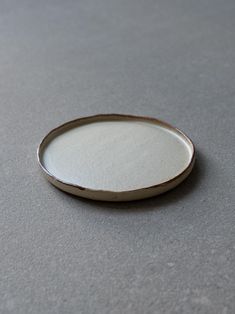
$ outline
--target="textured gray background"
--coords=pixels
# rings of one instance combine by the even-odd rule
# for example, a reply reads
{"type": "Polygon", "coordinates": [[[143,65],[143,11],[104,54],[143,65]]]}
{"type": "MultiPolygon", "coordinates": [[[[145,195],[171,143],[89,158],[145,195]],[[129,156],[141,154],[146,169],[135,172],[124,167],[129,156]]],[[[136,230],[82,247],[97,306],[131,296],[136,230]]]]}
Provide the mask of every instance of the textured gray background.
{"type": "Polygon", "coordinates": [[[0,0],[0,171],[1,188],[0,209],[0,313],[97,313],[101,314],[146,313],[212,313],[235,314],[235,252],[234,170],[235,72],[235,0],[229,0],[144,0],[24,1],[0,0]],[[163,119],[184,130],[194,140],[197,150],[197,165],[190,178],[175,190],[157,198],[126,204],[114,204],[88,201],[72,197],[57,190],[47,183],[42,176],[36,163],[36,149],[39,142],[49,130],[63,122],[77,117],[102,112],[113,112],[149,115],[163,119]]]}

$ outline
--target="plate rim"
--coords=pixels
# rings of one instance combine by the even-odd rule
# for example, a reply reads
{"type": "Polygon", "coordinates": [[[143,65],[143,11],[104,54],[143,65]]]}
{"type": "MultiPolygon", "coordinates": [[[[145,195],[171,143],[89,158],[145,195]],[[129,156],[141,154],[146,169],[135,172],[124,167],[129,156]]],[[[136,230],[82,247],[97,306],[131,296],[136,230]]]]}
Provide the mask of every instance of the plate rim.
{"type": "Polygon", "coordinates": [[[49,181],[58,188],[60,189],[62,188],[55,184],[56,182],[60,185],[68,187],[75,188],[81,191],[85,191],[93,193],[110,193],[114,195],[119,195],[125,193],[136,193],[141,192],[147,190],[160,188],[172,183],[178,180],[185,175],[188,176],[193,168],[195,160],[195,147],[193,142],[184,132],[170,124],[160,119],[148,116],[136,115],[128,114],[106,113],[108,114],[98,114],[87,116],[80,117],[66,122],[54,128],[45,135],[39,144],[37,150],[37,160],[40,167],[43,172],[46,176],[49,181]],[[42,158],[43,151],[46,144],[48,142],[57,136],[58,136],[58,132],[62,133],[74,127],[78,124],[78,127],[86,123],[86,121],[93,120],[87,123],[103,121],[109,121],[109,119],[113,119],[113,121],[123,120],[132,121],[130,120],[143,121],[159,125],[159,124],[181,135],[184,139],[187,144],[187,141],[190,147],[191,145],[191,157],[187,166],[179,174],[172,178],[163,182],[148,186],[136,189],[116,191],[110,190],[98,189],[94,189],[76,184],[70,183],[62,180],[51,174],[49,170],[43,165],[42,158]],[[189,171],[187,175],[186,174],[189,171]]]}

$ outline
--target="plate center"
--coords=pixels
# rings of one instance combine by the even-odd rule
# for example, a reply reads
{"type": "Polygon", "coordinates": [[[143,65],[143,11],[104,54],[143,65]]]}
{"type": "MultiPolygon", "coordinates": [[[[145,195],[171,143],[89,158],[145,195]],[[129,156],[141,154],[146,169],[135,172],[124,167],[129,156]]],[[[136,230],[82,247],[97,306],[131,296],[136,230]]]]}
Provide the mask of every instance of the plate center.
{"type": "Polygon", "coordinates": [[[171,179],[178,175],[189,165],[192,155],[189,143],[181,134],[164,126],[142,121],[100,121],[76,127],[58,135],[50,141],[44,149],[42,162],[45,168],[55,177],[64,182],[77,185],[96,190],[122,191],[126,191],[138,189],[162,183],[171,179]]]}

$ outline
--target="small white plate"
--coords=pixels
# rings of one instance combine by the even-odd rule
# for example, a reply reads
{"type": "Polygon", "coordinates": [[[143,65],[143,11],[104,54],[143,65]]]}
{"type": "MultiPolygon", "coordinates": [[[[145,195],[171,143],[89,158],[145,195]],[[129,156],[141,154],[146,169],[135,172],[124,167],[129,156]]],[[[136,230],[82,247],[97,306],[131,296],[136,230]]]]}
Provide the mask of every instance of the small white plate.
{"type": "Polygon", "coordinates": [[[38,161],[48,180],[58,188],[69,193],[90,199],[110,201],[128,201],[146,198],[163,193],[173,188],[183,181],[190,173],[193,167],[195,156],[193,143],[184,133],[164,122],[153,118],[137,116],[114,114],[106,114],[77,119],[66,123],[51,131],[42,141],[38,149],[38,161]]]}

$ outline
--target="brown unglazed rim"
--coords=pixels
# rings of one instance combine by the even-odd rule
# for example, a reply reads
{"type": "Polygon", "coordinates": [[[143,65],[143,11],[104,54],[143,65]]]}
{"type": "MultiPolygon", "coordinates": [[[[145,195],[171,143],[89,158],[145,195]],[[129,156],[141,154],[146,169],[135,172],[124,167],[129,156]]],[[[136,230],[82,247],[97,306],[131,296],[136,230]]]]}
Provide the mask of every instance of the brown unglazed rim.
{"type": "Polygon", "coordinates": [[[89,116],[76,119],[65,123],[51,130],[42,140],[37,150],[37,159],[40,166],[49,182],[58,188],[66,192],[79,196],[95,200],[114,201],[127,201],[141,199],[150,197],[161,194],[173,188],[182,182],[189,175],[193,168],[195,161],[195,150],[194,145],[187,135],[178,129],[167,123],[156,118],[123,114],[96,114],[98,115],[89,116]],[[127,121],[142,121],[162,126],[173,131],[182,137],[189,144],[191,151],[191,158],[187,167],[183,171],[173,178],[164,182],[158,184],[137,189],[124,191],[98,190],[92,189],[78,185],[62,181],[50,173],[44,166],[42,160],[43,151],[47,144],[60,134],[70,129],[94,122],[107,121],[120,121],[118,120],[127,121]]]}

